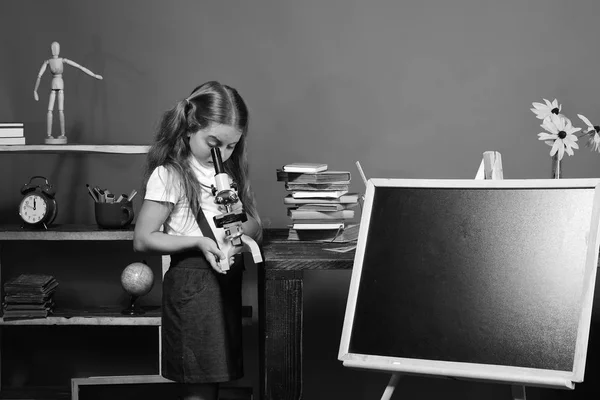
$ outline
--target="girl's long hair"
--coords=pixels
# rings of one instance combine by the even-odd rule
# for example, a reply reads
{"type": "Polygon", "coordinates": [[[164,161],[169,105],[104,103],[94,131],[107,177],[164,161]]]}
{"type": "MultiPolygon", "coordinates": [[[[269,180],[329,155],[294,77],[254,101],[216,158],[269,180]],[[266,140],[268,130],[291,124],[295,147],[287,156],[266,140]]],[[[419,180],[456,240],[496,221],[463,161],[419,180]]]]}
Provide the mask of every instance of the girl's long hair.
{"type": "MultiPolygon", "coordinates": [[[[200,208],[201,187],[193,172],[190,162],[191,153],[188,133],[194,133],[214,123],[232,126],[239,130],[242,134],[230,158],[223,163],[226,172],[237,185],[238,194],[247,214],[257,220],[260,227],[257,240],[262,240],[262,225],[257,210],[254,196],[250,186],[246,139],[248,133],[249,115],[245,102],[235,89],[214,81],[210,81],[195,88],[189,97],[178,102],[175,106],[164,113],[158,127],[154,143],[148,152],[144,174],[143,185],[144,191],[150,176],[156,167],[163,166],[171,173],[181,177],[181,190],[188,198],[193,216],[197,215],[200,208]]],[[[168,191],[172,182],[167,182],[166,186],[168,191]]]]}

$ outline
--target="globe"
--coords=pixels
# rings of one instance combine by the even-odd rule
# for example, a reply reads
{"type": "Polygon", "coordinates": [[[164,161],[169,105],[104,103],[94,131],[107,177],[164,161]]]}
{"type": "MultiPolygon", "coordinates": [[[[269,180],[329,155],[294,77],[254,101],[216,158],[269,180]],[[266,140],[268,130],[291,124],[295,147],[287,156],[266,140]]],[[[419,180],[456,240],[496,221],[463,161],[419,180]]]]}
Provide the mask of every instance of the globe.
{"type": "Polygon", "coordinates": [[[133,297],[139,297],[145,295],[152,289],[154,281],[154,276],[152,271],[149,266],[142,262],[134,262],[125,267],[121,275],[121,283],[124,290],[133,297]]]}

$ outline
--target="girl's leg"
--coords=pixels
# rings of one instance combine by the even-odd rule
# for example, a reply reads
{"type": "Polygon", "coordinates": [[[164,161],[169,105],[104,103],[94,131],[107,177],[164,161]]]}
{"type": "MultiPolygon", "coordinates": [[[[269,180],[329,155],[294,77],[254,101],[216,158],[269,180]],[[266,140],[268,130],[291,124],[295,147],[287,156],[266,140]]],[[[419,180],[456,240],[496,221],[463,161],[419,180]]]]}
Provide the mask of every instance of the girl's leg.
{"type": "Polygon", "coordinates": [[[206,384],[181,384],[181,398],[184,400],[218,400],[218,384],[214,383],[208,383],[206,384]]]}

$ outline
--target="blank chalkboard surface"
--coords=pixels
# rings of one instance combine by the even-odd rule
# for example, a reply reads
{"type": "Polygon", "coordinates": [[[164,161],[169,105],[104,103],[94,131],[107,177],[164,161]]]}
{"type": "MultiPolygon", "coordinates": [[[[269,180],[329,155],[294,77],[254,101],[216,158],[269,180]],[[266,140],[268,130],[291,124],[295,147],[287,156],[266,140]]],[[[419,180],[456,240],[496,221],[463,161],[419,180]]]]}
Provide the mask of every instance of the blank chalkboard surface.
{"type": "Polygon", "coordinates": [[[583,379],[599,246],[599,180],[589,179],[480,181],[476,180],[425,180],[371,179],[368,183],[340,347],[339,358],[346,366],[394,372],[457,377],[541,386],[571,388],[583,379]]]}

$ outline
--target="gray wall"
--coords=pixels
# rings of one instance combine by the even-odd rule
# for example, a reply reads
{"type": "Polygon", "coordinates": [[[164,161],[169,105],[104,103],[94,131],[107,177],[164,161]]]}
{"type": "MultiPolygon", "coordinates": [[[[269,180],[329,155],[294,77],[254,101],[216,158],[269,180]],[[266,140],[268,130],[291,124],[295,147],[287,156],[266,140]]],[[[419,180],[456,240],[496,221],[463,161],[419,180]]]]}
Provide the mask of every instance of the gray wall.
{"type": "MultiPolygon", "coordinates": [[[[284,228],[288,222],[281,198],[286,194],[281,183],[275,181],[275,169],[290,161],[320,161],[353,173],[353,190],[364,190],[354,163],[358,160],[369,177],[425,178],[473,178],[485,150],[501,151],[506,178],[550,178],[549,147],[537,140],[539,122],[529,110],[532,101],[559,98],[565,113],[575,121],[578,112],[600,122],[597,72],[599,61],[596,30],[600,7],[596,0],[517,0],[293,1],[92,0],[52,1],[1,1],[0,6],[0,121],[24,121],[29,144],[43,143],[49,76],[42,78],[39,103],[34,101],[32,91],[41,63],[50,56],[50,42],[60,41],[63,55],[104,76],[101,83],[70,67],[65,68],[67,129],[70,142],[110,144],[117,143],[149,144],[160,114],[201,82],[216,79],[238,88],[251,108],[250,155],[252,182],[266,226],[284,228]]],[[[144,156],[1,154],[0,159],[0,221],[18,223],[16,208],[20,199],[19,188],[33,175],[44,174],[58,187],[59,223],[93,223],[93,211],[84,183],[108,187],[119,194],[139,187],[144,156]]],[[[347,272],[306,272],[305,398],[377,398],[388,380],[384,375],[345,370],[336,359],[349,276],[347,272]]],[[[91,258],[84,269],[69,274],[53,268],[73,297],[85,291],[87,303],[100,303],[123,298],[113,278],[132,256],[125,248],[121,260],[109,269],[91,258]],[[111,270],[115,273],[89,281],[90,271],[111,270]]],[[[399,393],[433,399],[443,394],[453,398],[505,398],[510,394],[506,386],[408,378],[399,393]]],[[[600,155],[583,148],[563,162],[565,178],[598,177],[600,155]]],[[[586,383],[574,392],[534,391],[533,398],[570,398],[584,391],[586,383]]],[[[160,293],[157,287],[149,299],[156,300],[160,293]]],[[[252,288],[245,295],[255,302],[252,288]]],[[[8,258],[18,261],[18,253],[8,258]]]]}

